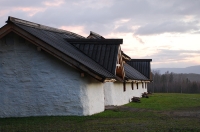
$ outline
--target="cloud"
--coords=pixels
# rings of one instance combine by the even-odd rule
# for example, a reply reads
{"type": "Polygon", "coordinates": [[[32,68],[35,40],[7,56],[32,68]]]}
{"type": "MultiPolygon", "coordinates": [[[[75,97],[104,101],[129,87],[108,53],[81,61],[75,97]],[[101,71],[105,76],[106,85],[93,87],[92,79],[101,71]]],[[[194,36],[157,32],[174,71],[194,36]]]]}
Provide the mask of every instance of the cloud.
{"type": "MultiPolygon", "coordinates": [[[[182,49],[188,49],[187,45],[199,39],[187,39],[187,44],[183,42],[184,38],[180,36],[184,34],[188,38],[188,35],[196,35],[200,33],[200,7],[199,9],[200,1],[198,0],[191,0],[193,1],[183,0],[126,0],[122,1],[118,0],[103,0],[99,1],[93,0],[78,0],[74,1],[70,0],[36,0],[32,1],[22,0],[0,0],[0,21],[0,26],[3,26],[8,16],[12,16],[26,20],[49,26],[71,30],[84,36],[89,34],[89,31],[94,31],[106,37],[117,38],[124,38],[124,43],[122,46],[128,54],[135,56],[152,58],[157,62],[161,63],[165,60],[171,62],[176,60],[185,61],[192,60],[195,56],[194,54],[200,55],[197,53],[193,53],[188,50],[182,51],[182,53],[165,48],[166,49],[160,49],[155,52],[156,48],[167,44],[172,45],[176,45],[175,49],[179,49],[178,46],[182,49]],[[165,33],[169,34],[174,37],[169,38],[165,36],[165,33]],[[152,46],[152,48],[146,49],[145,48],[152,46]],[[139,51],[144,48],[146,50],[139,51]],[[183,41],[178,41],[177,39],[181,40],[183,41]]],[[[199,47],[193,45],[193,47],[198,47],[195,49],[200,50],[199,47]]]]}
{"type": "Polygon", "coordinates": [[[0,10],[0,17],[6,16],[4,15],[8,13],[8,10],[0,10]]]}
{"type": "Polygon", "coordinates": [[[139,37],[135,35],[133,35],[133,36],[139,43],[144,44],[144,41],[139,37]]]}
{"type": "Polygon", "coordinates": [[[86,37],[90,34],[89,33],[87,34],[84,33],[84,27],[82,26],[62,26],[58,28],[69,31],[75,33],[79,34],[86,37]]]}
{"type": "Polygon", "coordinates": [[[31,7],[16,7],[18,8],[13,8],[13,11],[17,11],[18,12],[23,11],[21,12],[26,12],[28,15],[29,16],[31,17],[40,12],[46,11],[45,10],[45,8],[41,8],[31,7]]]}
{"type": "Polygon", "coordinates": [[[41,5],[43,0],[36,0],[32,1],[24,0],[1,0],[0,3],[0,7],[12,8],[13,7],[28,7],[26,6],[31,7],[29,6],[33,7],[37,7],[41,5]]]}
{"type": "MultiPolygon", "coordinates": [[[[199,22],[194,25],[189,21],[184,22],[187,16],[193,16],[194,21],[199,19],[200,13],[199,15],[200,10],[198,6],[200,3],[198,0],[193,0],[191,3],[186,0],[175,0],[177,1],[170,0],[165,2],[158,0],[142,0],[144,1],[136,0],[115,1],[113,0],[108,1],[82,0],[73,1],[67,0],[65,1],[61,0],[57,1],[53,0],[48,1],[44,0],[36,0],[32,1],[22,0],[17,1],[13,0],[8,1],[4,0],[1,0],[0,7],[9,9],[10,8],[46,8],[45,11],[39,12],[37,16],[29,11],[21,13],[21,16],[31,16],[31,20],[34,20],[43,24],[50,25],[54,24],[57,28],[62,25],[68,26],[75,25],[81,25],[86,27],[86,30],[94,30],[104,35],[105,35],[112,31],[121,32],[134,33],[138,35],[150,35],[168,32],[187,32],[199,28],[199,22]],[[130,27],[135,26],[135,25],[141,27],[135,30],[130,27]],[[127,22],[117,23],[122,20],[129,20],[127,22]]],[[[19,16],[14,13],[10,13],[19,16]]],[[[22,18],[24,19],[28,17],[22,18]]]]}
{"type": "Polygon", "coordinates": [[[83,8],[99,9],[106,7],[109,7],[113,4],[114,0],[108,0],[110,1],[106,0],[97,1],[95,0],[75,0],[77,1],[73,1],[73,5],[83,8]]]}
{"type": "Polygon", "coordinates": [[[135,33],[135,34],[142,35],[151,35],[155,34],[170,33],[182,33],[192,31],[198,31],[200,27],[199,24],[200,23],[194,22],[190,22],[188,23],[180,21],[166,21],[168,22],[164,22],[160,24],[156,23],[150,24],[148,24],[144,26],[139,28],[135,33]]]}
{"type": "Polygon", "coordinates": [[[144,56],[144,58],[151,58],[152,60],[152,68],[169,67],[167,68],[179,67],[177,68],[185,67],[189,66],[198,65],[200,64],[200,50],[172,50],[162,49],[158,49],[157,52],[153,53],[153,54],[148,56],[144,56]]]}
{"type": "Polygon", "coordinates": [[[158,49],[157,52],[156,52],[153,54],[149,56],[155,61],[153,62],[168,62],[172,63],[170,62],[185,61],[190,60],[192,58],[200,57],[200,50],[178,50],[162,49],[158,49]]]}
{"type": "Polygon", "coordinates": [[[46,6],[61,6],[61,4],[65,3],[64,0],[56,0],[52,1],[45,1],[42,3],[46,6]]]}

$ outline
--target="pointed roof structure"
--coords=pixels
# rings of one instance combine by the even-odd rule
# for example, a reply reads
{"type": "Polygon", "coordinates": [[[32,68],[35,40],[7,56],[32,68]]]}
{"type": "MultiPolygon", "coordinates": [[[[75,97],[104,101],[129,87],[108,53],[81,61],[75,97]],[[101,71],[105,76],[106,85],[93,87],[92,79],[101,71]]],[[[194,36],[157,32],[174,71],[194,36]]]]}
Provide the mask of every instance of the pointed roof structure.
{"type": "Polygon", "coordinates": [[[87,38],[72,32],[47,26],[32,22],[12,17],[8,16],[7,24],[0,28],[0,38],[12,32],[17,34],[35,45],[40,49],[45,51],[56,57],[69,65],[77,69],[81,72],[85,72],[98,80],[104,82],[102,81],[116,80],[123,81],[124,79],[131,80],[149,80],[151,71],[150,66],[151,59],[132,59],[122,51],[120,46],[124,41],[121,39],[106,39],[102,36],[96,33],[91,31],[89,36],[87,38]],[[126,63],[122,62],[125,61],[126,63]]]}
{"type": "Polygon", "coordinates": [[[106,39],[104,37],[92,31],[90,31],[90,35],[86,38],[91,39],[106,39]]]}
{"type": "MultiPolygon", "coordinates": [[[[122,60],[124,61],[123,66],[125,73],[125,78],[123,78],[129,81],[150,81],[149,74],[146,74],[151,71],[150,66],[149,68],[150,64],[151,63],[148,63],[148,67],[146,63],[141,64],[138,66],[136,66],[133,62],[133,60],[134,60],[135,63],[136,61],[137,60],[143,60],[141,59],[130,59],[132,58],[130,57],[122,51],[120,51],[120,55],[122,60]],[[146,69],[147,68],[149,69],[146,69]],[[141,69],[143,70],[140,70],[141,69]]],[[[86,38],[98,39],[102,39],[104,40],[105,38],[97,33],[91,31],[89,36],[86,38]]],[[[153,61],[149,59],[148,59],[144,59],[146,60],[153,61]]]]}
{"type": "Polygon", "coordinates": [[[150,61],[151,63],[152,59],[132,59],[126,62],[128,63],[128,64],[141,73],[147,78],[150,80],[152,80],[151,75],[151,66],[150,61]]]}

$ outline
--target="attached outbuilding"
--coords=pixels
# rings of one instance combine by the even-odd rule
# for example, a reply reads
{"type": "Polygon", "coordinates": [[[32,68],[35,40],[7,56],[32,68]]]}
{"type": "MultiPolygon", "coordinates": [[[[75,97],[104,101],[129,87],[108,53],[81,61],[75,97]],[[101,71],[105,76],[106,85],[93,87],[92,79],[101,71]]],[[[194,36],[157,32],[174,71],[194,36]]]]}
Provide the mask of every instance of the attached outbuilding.
{"type": "Polygon", "coordinates": [[[105,105],[120,105],[128,103],[128,99],[132,96],[140,95],[146,89],[139,90],[144,81],[148,81],[150,80],[130,64],[126,63],[123,59],[123,57],[120,44],[124,43],[122,39],[106,39],[92,31],[87,38],[71,32],[42,25],[13,17],[8,17],[7,24],[0,28],[0,107],[0,117],[16,117],[39,116],[76,115],[80,116],[89,115],[101,112],[105,110],[105,105]],[[101,37],[98,39],[94,38],[96,37],[101,37]]]}
{"type": "MultiPolygon", "coordinates": [[[[131,98],[136,97],[142,97],[142,94],[146,92],[147,94],[147,83],[150,83],[152,80],[150,76],[151,74],[151,70],[150,63],[153,59],[132,59],[122,51],[119,49],[117,60],[117,65],[116,72],[120,73],[118,74],[117,75],[124,80],[120,80],[120,79],[104,83],[104,90],[105,106],[118,106],[126,104],[130,102],[131,98]],[[137,71],[140,70],[141,72],[137,71]]],[[[104,37],[92,31],[88,37],[88,38],[93,39],[98,39],[96,40],[102,39],[100,40],[105,39],[104,37]]]]}

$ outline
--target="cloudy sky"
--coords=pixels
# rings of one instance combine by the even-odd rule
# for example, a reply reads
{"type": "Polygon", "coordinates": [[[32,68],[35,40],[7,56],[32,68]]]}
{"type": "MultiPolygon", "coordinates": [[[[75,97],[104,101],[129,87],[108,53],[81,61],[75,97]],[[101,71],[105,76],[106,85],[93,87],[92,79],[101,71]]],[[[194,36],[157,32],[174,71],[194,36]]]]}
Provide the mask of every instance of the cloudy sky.
{"type": "Polygon", "coordinates": [[[152,68],[165,67],[184,67],[196,65],[200,65],[200,7],[199,9],[200,0],[31,0],[33,1],[25,0],[0,0],[0,27],[4,25],[8,16],[11,16],[46,25],[71,31],[79,34],[83,36],[88,36],[90,31],[93,31],[107,38],[123,38],[122,50],[128,55],[133,58],[142,58],[153,59],[152,68]]]}

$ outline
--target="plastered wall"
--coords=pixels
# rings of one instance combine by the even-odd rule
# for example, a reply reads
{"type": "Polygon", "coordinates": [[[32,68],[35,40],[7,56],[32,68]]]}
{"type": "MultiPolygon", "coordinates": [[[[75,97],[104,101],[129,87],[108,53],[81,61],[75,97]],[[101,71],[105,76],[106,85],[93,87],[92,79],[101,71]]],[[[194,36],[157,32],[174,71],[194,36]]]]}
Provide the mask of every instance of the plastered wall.
{"type": "Polygon", "coordinates": [[[126,90],[124,91],[123,87],[123,83],[117,82],[106,82],[104,85],[105,101],[105,106],[114,105],[118,106],[123,105],[129,103],[131,98],[134,97],[141,97],[142,93],[146,92],[147,91],[147,87],[146,89],[144,84],[144,88],[142,88],[142,83],[138,83],[138,89],[136,83],[134,83],[134,87],[133,91],[132,88],[131,83],[126,83],[126,90]]]}
{"type": "Polygon", "coordinates": [[[51,55],[43,51],[37,51],[37,47],[21,38],[16,35],[9,35],[0,40],[0,107],[0,117],[14,117],[35,116],[58,115],[89,115],[100,112],[104,111],[104,97],[103,84],[95,80],[88,75],[81,77],[79,72],[73,68],[67,65],[51,55]]]}

